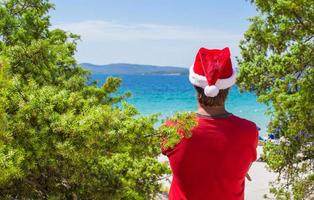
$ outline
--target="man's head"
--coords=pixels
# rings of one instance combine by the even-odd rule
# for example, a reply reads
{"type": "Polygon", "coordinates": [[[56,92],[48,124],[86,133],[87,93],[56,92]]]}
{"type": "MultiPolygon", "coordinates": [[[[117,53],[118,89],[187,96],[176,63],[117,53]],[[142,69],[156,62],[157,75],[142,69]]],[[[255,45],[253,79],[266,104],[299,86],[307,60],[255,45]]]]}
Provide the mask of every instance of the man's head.
{"type": "Polygon", "coordinates": [[[212,49],[200,48],[196,56],[194,63],[191,67],[189,73],[189,80],[194,86],[197,92],[197,98],[200,106],[205,107],[211,107],[224,106],[225,101],[228,95],[229,88],[236,83],[236,70],[232,66],[231,57],[229,48],[225,48],[221,50],[217,49],[212,49]]]}
{"type": "Polygon", "coordinates": [[[198,103],[201,104],[199,105],[205,109],[206,108],[207,108],[219,106],[224,106],[226,100],[228,95],[229,89],[230,88],[220,90],[217,96],[213,97],[209,97],[205,95],[204,90],[203,88],[196,86],[194,86],[195,90],[196,90],[198,103]]]}

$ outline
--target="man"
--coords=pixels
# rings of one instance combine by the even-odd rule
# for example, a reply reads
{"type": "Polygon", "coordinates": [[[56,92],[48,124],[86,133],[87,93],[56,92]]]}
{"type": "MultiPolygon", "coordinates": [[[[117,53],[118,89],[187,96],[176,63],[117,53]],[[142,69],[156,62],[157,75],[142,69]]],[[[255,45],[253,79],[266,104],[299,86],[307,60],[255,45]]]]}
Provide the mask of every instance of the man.
{"type": "MultiPolygon", "coordinates": [[[[234,115],[226,111],[224,104],[227,97],[229,88],[235,83],[235,75],[236,71],[232,67],[229,48],[225,48],[221,50],[201,48],[197,54],[194,64],[190,69],[189,79],[196,89],[198,104],[197,113],[197,125],[191,130],[192,136],[189,138],[182,138],[180,142],[172,149],[163,149],[163,154],[168,156],[173,174],[173,178],[169,195],[169,200],[244,200],[244,194],[245,178],[252,162],[256,160],[256,149],[258,141],[258,133],[256,125],[252,122],[234,115]]],[[[171,126],[171,122],[166,123],[171,126]]]]}

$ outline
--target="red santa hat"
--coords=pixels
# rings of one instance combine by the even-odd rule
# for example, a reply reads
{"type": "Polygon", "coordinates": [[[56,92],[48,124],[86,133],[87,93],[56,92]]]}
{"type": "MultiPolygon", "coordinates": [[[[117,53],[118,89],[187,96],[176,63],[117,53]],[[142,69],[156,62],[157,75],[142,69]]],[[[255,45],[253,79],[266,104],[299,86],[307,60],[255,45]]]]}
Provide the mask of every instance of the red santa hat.
{"type": "Polygon", "coordinates": [[[232,66],[230,56],[230,52],[229,48],[225,48],[221,50],[217,49],[212,49],[200,48],[196,56],[195,60],[194,65],[191,66],[189,73],[189,79],[192,84],[199,87],[204,88],[204,92],[206,96],[210,97],[214,97],[218,95],[220,89],[226,89],[230,87],[235,84],[236,78],[236,70],[232,66]]]}

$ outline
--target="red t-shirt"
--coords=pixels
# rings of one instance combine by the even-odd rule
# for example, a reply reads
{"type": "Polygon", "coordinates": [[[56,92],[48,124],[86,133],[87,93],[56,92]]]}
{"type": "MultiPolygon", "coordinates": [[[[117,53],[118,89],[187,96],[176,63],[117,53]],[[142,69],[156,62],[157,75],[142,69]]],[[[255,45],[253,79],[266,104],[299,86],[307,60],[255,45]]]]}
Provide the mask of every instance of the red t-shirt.
{"type": "Polygon", "coordinates": [[[187,139],[183,138],[173,149],[161,150],[164,155],[168,156],[173,175],[169,196],[169,200],[244,200],[244,195],[245,177],[249,169],[251,162],[256,161],[256,149],[258,141],[258,132],[255,123],[239,117],[232,115],[225,118],[213,118],[197,117],[198,125],[192,129],[192,137],[187,139]]]}

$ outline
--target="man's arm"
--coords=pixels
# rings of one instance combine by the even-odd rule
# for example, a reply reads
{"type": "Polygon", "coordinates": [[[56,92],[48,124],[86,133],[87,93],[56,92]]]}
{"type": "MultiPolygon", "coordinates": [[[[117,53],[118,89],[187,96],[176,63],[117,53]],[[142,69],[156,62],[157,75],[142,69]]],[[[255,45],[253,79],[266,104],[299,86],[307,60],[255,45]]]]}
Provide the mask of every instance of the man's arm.
{"type": "MultiPolygon", "coordinates": [[[[248,181],[252,181],[251,177],[250,176],[248,172],[246,175],[246,177],[248,181]]],[[[249,167],[250,170],[251,167],[253,162],[252,161],[249,167]]],[[[248,171],[249,171],[249,170],[248,169],[248,171]]]]}
{"type": "MultiPolygon", "coordinates": [[[[257,133],[256,139],[254,143],[254,158],[252,162],[250,164],[248,171],[249,171],[251,167],[253,162],[256,160],[257,156],[257,149],[256,149],[258,144],[258,140],[259,130],[261,130],[257,125],[256,128],[256,135],[257,133]]],[[[246,177],[248,181],[252,181],[252,179],[249,174],[248,172],[246,175],[246,177]]]]}

